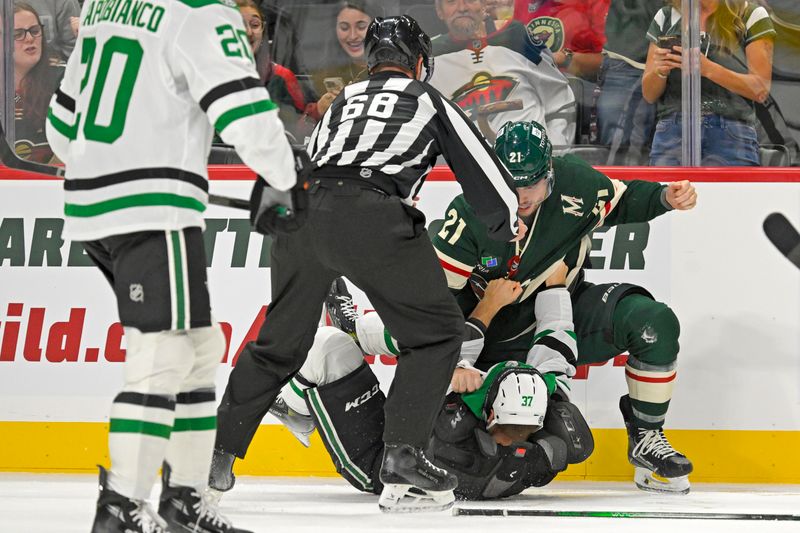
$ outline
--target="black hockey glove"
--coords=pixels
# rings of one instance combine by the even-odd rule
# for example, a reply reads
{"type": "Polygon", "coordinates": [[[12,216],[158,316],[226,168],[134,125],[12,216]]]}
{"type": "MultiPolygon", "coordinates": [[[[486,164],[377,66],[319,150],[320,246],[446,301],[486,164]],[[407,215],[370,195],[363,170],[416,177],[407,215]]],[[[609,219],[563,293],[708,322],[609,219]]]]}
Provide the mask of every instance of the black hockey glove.
{"type": "Polygon", "coordinates": [[[303,224],[307,216],[308,199],[307,194],[307,178],[311,169],[311,162],[304,148],[300,146],[292,145],[297,177],[297,184],[287,191],[280,191],[269,186],[263,178],[257,177],[250,198],[250,221],[257,232],[267,235],[272,235],[290,233],[298,230],[303,224]]]}

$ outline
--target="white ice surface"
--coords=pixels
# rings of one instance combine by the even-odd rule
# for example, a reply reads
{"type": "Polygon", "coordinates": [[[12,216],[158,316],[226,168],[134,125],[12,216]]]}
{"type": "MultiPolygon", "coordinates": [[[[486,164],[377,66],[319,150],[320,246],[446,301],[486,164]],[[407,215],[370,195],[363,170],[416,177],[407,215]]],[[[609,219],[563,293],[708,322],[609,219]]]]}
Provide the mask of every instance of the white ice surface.
{"type": "MultiPolygon", "coordinates": [[[[333,478],[266,478],[240,477],[234,490],[225,495],[221,503],[222,510],[239,528],[248,528],[257,533],[307,532],[384,533],[405,531],[447,533],[493,532],[502,533],[616,532],[627,533],[751,532],[755,533],[800,532],[800,522],[613,519],[609,518],[455,517],[448,513],[433,513],[398,515],[383,514],[377,509],[377,497],[357,492],[342,480],[333,478]]],[[[501,501],[458,503],[462,507],[611,511],[652,511],[791,514],[800,514],[800,486],[752,485],[694,485],[690,495],[656,495],[639,491],[629,483],[557,482],[541,489],[531,489],[519,496],[501,501]]],[[[0,533],[89,533],[97,494],[96,476],[74,475],[0,474],[0,533]]]]}

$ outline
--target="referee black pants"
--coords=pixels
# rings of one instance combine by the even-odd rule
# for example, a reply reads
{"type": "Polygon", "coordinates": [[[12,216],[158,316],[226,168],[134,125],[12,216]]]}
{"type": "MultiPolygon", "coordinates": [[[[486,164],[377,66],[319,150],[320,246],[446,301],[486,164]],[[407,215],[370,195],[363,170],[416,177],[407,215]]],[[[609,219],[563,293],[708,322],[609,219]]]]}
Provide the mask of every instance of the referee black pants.
{"type": "Polygon", "coordinates": [[[385,406],[386,419],[384,443],[404,443],[423,448],[427,445],[435,418],[441,406],[459,354],[463,331],[463,316],[448,289],[444,273],[424,228],[424,214],[402,203],[399,198],[328,178],[311,186],[308,219],[301,229],[289,235],[278,236],[272,246],[271,287],[272,299],[256,341],[249,343],[241,353],[231,375],[218,412],[217,449],[243,458],[258,426],[282,387],[301,367],[313,342],[323,303],[332,282],[338,275],[344,275],[364,292],[402,348],[393,382],[385,406]]]}

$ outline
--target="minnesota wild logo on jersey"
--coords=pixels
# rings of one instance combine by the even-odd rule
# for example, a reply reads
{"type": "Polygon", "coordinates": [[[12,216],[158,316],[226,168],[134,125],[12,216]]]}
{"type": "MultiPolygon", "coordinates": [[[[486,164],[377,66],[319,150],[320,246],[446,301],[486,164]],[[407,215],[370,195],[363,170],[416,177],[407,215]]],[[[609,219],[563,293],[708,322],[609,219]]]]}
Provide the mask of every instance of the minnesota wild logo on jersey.
{"type": "Polygon", "coordinates": [[[482,71],[478,73],[466,84],[456,89],[453,93],[450,99],[455,102],[463,109],[475,113],[481,105],[507,100],[509,96],[519,82],[514,78],[510,76],[493,76],[491,73],[482,71]]]}
{"type": "Polygon", "coordinates": [[[564,46],[564,29],[562,21],[554,17],[544,16],[532,19],[526,26],[526,30],[535,43],[542,43],[552,51],[558,51],[564,46]]]}

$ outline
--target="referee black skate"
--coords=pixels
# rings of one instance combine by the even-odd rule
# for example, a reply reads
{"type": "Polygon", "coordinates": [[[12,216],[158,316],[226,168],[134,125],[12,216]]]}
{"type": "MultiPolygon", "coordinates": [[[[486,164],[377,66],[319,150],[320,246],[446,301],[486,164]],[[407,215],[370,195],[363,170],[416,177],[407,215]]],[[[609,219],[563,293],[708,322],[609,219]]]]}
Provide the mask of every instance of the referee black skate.
{"type": "Polygon", "coordinates": [[[380,477],[386,487],[379,502],[382,511],[444,510],[452,505],[456,477],[431,464],[423,453],[457,360],[463,332],[463,317],[447,287],[445,276],[426,233],[424,215],[413,206],[413,199],[439,154],[445,155],[467,198],[495,238],[507,241],[518,238],[517,196],[510,175],[463,112],[426,83],[433,70],[430,40],[411,17],[376,18],[368,29],[365,46],[371,78],[344,88],[313,132],[308,149],[312,161],[305,223],[292,232],[277,232],[272,248],[271,303],[256,341],[249,343],[239,356],[218,411],[218,433],[209,486],[223,492],[233,487],[232,465],[235,457],[243,458],[261,420],[283,386],[301,367],[313,342],[322,304],[333,280],[343,274],[364,292],[402,347],[393,384],[385,405],[385,449],[380,477]]]}

